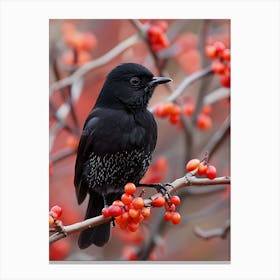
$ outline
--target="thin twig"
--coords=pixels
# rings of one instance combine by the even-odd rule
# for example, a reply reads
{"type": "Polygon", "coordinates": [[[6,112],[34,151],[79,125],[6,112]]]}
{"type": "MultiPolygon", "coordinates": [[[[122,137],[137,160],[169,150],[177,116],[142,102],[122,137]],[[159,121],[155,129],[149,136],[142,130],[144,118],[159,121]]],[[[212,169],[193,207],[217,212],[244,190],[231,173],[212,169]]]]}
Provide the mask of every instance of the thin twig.
{"type": "Polygon", "coordinates": [[[209,230],[202,230],[200,227],[196,226],[193,230],[196,235],[201,238],[208,239],[215,237],[219,237],[224,239],[228,235],[230,228],[230,221],[231,220],[227,219],[223,227],[219,228],[217,228],[209,230]]]}
{"type": "MultiPolygon", "coordinates": [[[[184,79],[173,93],[165,99],[161,101],[163,102],[167,102],[176,100],[183,92],[187,86],[188,86],[197,80],[212,73],[213,73],[212,70],[211,66],[207,66],[207,67],[197,72],[190,75],[184,79]]],[[[152,112],[154,112],[157,105],[156,105],[148,109],[152,112]]]]}
{"type": "Polygon", "coordinates": [[[71,75],[65,78],[53,83],[50,87],[50,95],[53,92],[61,89],[72,84],[78,79],[84,75],[88,72],[109,62],[111,60],[120,54],[129,47],[136,43],[139,39],[140,38],[139,33],[128,38],[120,43],[115,47],[102,56],[95,60],[89,62],[85,64],[78,69],[71,75]]]}
{"type": "Polygon", "coordinates": [[[230,132],[230,116],[228,116],[222,125],[207,143],[205,147],[201,150],[204,151],[208,151],[209,155],[210,158],[213,154],[221,144],[228,136],[230,132]]]}

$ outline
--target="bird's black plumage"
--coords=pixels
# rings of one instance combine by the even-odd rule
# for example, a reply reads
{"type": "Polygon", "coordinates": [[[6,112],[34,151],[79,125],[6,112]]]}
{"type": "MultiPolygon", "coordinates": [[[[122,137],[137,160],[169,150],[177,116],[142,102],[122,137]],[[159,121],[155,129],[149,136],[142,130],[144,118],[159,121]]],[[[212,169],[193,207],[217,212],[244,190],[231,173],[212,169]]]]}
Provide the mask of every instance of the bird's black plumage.
{"type": "MultiPolygon", "coordinates": [[[[89,193],[89,201],[85,219],[100,215],[105,203],[109,206],[114,200],[119,199],[127,182],[132,182],[137,185],[145,173],[151,161],[152,154],[155,148],[157,137],[157,126],[152,114],[146,109],[155,87],[159,84],[171,81],[171,79],[162,77],[156,77],[147,69],[139,64],[127,63],[118,66],[109,73],[97,100],[84,125],[78,148],[75,169],[75,176],[74,181],[77,199],[80,205],[89,193]]],[[[78,244],[81,249],[86,248],[92,244],[102,246],[108,242],[110,235],[110,224],[107,223],[82,231],[79,237],[78,244]]]]}

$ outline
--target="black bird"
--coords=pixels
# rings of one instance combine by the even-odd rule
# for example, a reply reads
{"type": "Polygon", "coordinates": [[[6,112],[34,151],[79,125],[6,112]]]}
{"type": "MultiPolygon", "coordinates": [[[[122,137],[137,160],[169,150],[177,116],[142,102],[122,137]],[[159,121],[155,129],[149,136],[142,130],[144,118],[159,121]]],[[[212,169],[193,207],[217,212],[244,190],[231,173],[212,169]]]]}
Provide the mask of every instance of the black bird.
{"type": "MultiPolygon", "coordinates": [[[[119,199],[124,190],[124,184],[131,182],[137,185],[149,167],[157,139],[157,126],[153,116],[146,108],[156,86],[171,81],[168,77],[156,77],[147,69],[139,64],[131,63],[126,63],[118,66],[109,73],[97,100],[85,122],[78,148],[75,169],[75,176],[74,181],[77,199],[80,205],[89,193],[89,200],[85,219],[100,215],[104,206],[112,204],[114,200],[119,199]]],[[[81,232],[77,243],[81,249],[87,248],[92,244],[103,246],[108,242],[110,235],[110,222],[88,229],[81,232]]]]}

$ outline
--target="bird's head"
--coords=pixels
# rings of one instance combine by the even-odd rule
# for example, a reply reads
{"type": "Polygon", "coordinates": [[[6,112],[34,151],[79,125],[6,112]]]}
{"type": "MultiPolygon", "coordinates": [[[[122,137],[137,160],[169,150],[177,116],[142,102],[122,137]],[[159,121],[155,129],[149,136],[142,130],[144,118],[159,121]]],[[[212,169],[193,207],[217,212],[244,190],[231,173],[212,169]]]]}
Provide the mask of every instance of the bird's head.
{"type": "Polygon", "coordinates": [[[133,63],[126,63],[120,65],[115,68],[109,73],[99,96],[96,103],[96,106],[120,109],[124,109],[132,111],[136,111],[141,110],[146,108],[156,86],[160,84],[166,83],[173,80],[166,77],[156,77],[146,68],[141,65],[133,63]]]}

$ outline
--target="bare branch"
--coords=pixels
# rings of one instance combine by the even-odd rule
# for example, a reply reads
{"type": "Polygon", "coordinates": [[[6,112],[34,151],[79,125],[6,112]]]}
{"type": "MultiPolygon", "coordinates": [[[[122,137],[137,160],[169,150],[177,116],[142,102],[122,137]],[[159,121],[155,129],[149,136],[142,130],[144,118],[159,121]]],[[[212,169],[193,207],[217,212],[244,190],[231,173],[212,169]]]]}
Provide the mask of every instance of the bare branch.
{"type": "Polygon", "coordinates": [[[215,237],[226,238],[227,234],[229,233],[230,227],[230,221],[228,218],[225,223],[223,227],[219,228],[217,228],[209,230],[203,230],[199,227],[198,226],[194,227],[194,232],[197,236],[201,238],[208,239],[215,237]]]}
{"type": "Polygon", "coordinates": [[[115,47],[105,54],[97,59],[89,62],[85,64],[78,69],[71,75],[54,83],[50,86],[50,95],[53,92],[61,89],[72,84],[75,81],[84,75],[88,72],[107,63],[115,57],[122,53],[126,49],[134,44],[139,40],[140,36],[137,34],[128,38],[120,43],[115,47]]]}
{"type": "MultiPolygon", "coordinates": [[[[181,83],[175,91],[168,97],[161,102],[166,102],[173,101],[179,97],[183,92],[187,86],[188,86],[197,80],[212,73],[213,73],[212,70],[211,66],[207,66],[207,67],[186,77],[181,83]]],[[[154,112],[156,107],[156,105],[149,109],[152,112],[154,112]]]]}

